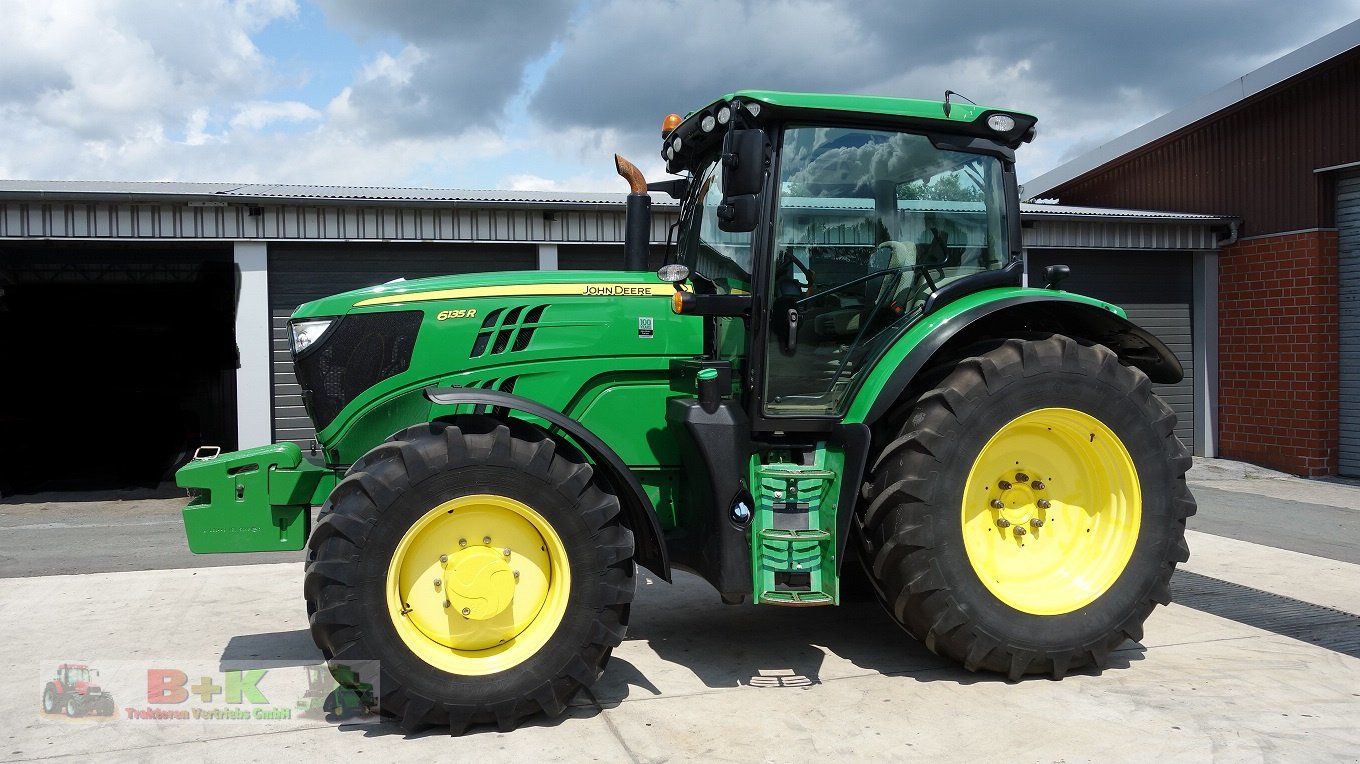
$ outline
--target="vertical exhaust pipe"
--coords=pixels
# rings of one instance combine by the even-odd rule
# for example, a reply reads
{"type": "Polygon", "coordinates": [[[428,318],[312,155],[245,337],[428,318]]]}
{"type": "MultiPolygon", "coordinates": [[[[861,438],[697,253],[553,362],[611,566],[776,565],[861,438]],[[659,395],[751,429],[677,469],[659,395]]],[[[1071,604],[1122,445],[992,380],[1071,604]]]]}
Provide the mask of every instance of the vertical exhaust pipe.
{"type": "Polygon", "coordinates": [[[623,270],[628,271],[649,271],[648,261],[651,223],[650,216],[650,198],[644,176],[638,168],[616,153],[615,158],[617,173],[629,182],[630,192],[626,199],[626,214],[623,270]]]}

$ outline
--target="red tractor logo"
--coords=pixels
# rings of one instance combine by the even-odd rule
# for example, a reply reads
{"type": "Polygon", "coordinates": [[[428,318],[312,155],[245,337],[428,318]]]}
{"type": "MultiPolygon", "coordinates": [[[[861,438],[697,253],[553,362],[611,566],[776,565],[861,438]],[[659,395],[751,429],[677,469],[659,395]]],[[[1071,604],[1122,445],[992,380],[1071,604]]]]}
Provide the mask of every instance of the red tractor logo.
{"type": "Polygon", "coordinates": [[[42,698],[43,710],[49,714],[64,713],[71,718],[90,715],[113,716],[116,706],[113,697],[92,681],[99,673],[84,664],[60,664],[57,669],[55,676],[46,683],[42,698]]]}

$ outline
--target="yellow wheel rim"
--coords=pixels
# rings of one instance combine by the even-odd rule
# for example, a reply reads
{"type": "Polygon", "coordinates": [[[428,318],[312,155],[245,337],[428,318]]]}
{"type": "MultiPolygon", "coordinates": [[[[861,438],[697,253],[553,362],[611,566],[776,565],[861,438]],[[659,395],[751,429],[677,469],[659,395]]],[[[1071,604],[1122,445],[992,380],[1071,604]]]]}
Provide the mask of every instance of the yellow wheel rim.
{"type": "Polygon", "coordinates": [[[963,498],[962,517],[964,547],[974,571],[995,596],[1016,610],[1037,615],[1055,615],[1072,612],[1092,603],[1115,583],[1131,558],[1139,533],[1141,518],[1141,494],[1136,468],[1126,448],[1111,430],[1091,415],[1071,409],[1047,408],[1027,413],[1002,426],[980,452],[969,474],[963,498]]]}
{"type": "Polygon", "coordinates": [[[404,534],[393,555],[387,574],[387,599],[390,616],[400,638],[413,653],[432,666],[460,675],[487,675],[515,667],[538,652],[557,629],[566,610],[570,586],[569,562],[561,539],[546,520],[526,504],[504,496],[481,494],[452,499],[430,510],[404,534]]]}

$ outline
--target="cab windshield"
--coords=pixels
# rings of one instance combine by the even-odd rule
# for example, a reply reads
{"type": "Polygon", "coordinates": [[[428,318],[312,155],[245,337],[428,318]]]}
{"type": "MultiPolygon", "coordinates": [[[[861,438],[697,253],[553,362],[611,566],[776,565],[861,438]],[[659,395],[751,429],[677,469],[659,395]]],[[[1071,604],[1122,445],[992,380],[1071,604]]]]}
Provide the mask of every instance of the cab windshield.
{"type": "Polygon", "coordinates": [[[752,233],[730,233],[719,230],[717,212],[722,201],[721,182],[721,164],[716,157],[695,174],[695,189],[686,199],[685,207],[681,210],[680,229],[683,233],[679,245],[680,258],[691,270],[712,282],[720,293],[736,291],[749,292],[752,281],[752,233]]]}
{"type": "Polygon", "coordinates": [[[779,201],[774,231],[774,259],[768,291],[771,315],[766,362],[765,412],[773,416],[843,414],[848,392],[860,375],[907,325],[920,316],[926,297],[946,283],[1005,266],[1009,259],[1002,163],[994,156],[938,149],[926,135],[853,128],[808,126],[787,128],[783,134],[778,184],[779,201]]]}

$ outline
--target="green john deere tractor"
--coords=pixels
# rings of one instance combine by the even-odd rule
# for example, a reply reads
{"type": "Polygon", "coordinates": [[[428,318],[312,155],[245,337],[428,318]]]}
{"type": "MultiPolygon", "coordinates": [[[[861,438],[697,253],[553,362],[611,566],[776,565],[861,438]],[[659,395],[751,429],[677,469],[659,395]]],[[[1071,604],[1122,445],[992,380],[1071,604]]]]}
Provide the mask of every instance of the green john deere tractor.
{"type": "Polygon", "coordinates": [[[662,154],[674,179],[648,185],[633,166],[618,160],[630,188],[623,271],[491,273],[396,282],[303,304],[290,321],[293,359],[321,451],[312,461],[290,442],[197,460],[177,475],[197,495],[183,516],[195,552],[308,549],[304,593],[314,638],[333,667],[379,662],[375,692],[382,711],[411,728],[491,722],[508,729],[526,715],[561,713],[574,692],[595,682],[627,628],[637,565],[668,581],[677,568],[697,573],[727,602],[794,607],[837,605],[847,566],[861,566],[890,616],[930,649],[973,670],[1053,676],[1101,664],[1169,595],[1173,566],[1187,559],[1184,522],[1196,509],[1183,478],[1191,460],[1173,433],[1174,416],[1150,386],[1181,379],[1175,355],[1116,306],[1060,290],[1064,266],[1048,267],[1038,288],[1026,286],[1013,150],[1033,137],[1033,116],[968,104],[871,97],[743,91],[666,122],[662,154]],[[674,251],[658,273],[646,270],[650,189],[680,199],[674,251]],[[313,504],[324,504],[316,528],[309,528],[313,504]]]}

